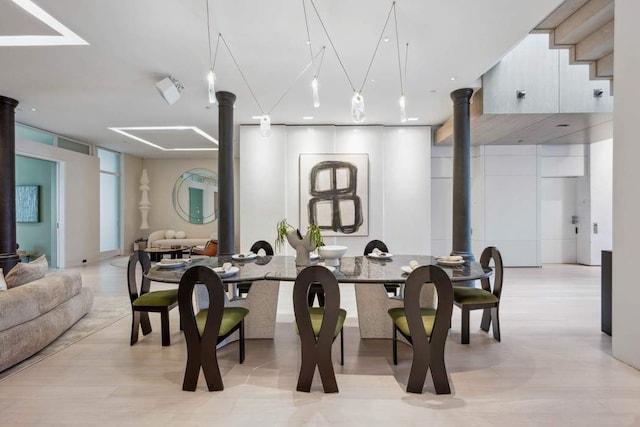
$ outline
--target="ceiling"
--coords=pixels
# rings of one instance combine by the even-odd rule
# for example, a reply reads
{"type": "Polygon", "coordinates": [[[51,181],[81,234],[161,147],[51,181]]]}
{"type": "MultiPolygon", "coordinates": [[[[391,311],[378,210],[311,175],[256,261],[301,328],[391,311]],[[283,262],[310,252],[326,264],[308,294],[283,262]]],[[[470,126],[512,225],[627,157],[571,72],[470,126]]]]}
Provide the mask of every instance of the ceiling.
{"type": "MultiPolygon", "coordinates": [[[[36,4],[86,41],[89,45],[0,47],[0,94],[20,100],[16,121],[79,140],[146,158],[216,156],[215,152],[160,151],[108,129],[114,127],[194,126],[217,138],[217,105],[208,104],[206,74],[209,69],[206,0],[33,0],[36,4]],[[185,87],[180,99],[172,106],[164,102],[154,84],[168,75],[174,75],[185,87]]],[[[216,60],[217,90],[231,91],[237,95],[234,124],[259,124],[253,117],[271,111],[271,123],[292,125],[353,124],[350,115],[352,89],[309,0],[305,2],[314,53],[327,46],[319,74],[321,107],[313,109],[310,82],[314,74],[310,68],[296,80],[310,60],[302,1],[262,0],[210,0],[213,48],[219,31],[227,42],[262,108],[258,107],[226,49],[221,45],[216,60]],[[303,120],[303,116],[313,116],[314,120],[303,120]]],[[[505,0],[397,0],[396,7],[400,50],[404,67],[404,44],[409,43],[405,88],[408,116],[418,118],[407,125],[440,125],[451,115],[450,91],[463,87],[478,87],[478,79],[563,1],[543,0],[532,2],[505,0]]],[[[361,86],[392,3],[388,1],[354,0],[313,0],[356,90],[361,86]]],[[[393,14],[381,42],[363,90],[368,125],[400,125],[398,104],[400,85],[393,14]]],[[[54,35],[58,34],[9,0],[0,0],[0,35],[54,35]]],[[[192,132],[184,136],[158,136],[168,148],[186,146],[194,137],[192,132]]],[[[158,131],[147,131],[142,133],[152,138],[158,131]]]]}

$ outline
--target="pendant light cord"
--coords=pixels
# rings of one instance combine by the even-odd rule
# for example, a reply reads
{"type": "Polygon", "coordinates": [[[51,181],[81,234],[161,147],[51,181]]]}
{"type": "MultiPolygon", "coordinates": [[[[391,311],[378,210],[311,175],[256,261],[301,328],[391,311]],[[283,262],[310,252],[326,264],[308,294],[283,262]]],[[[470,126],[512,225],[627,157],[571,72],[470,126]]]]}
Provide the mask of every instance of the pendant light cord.
{"type": "Polygon", "coordinates": [[[339,62],[348,81],[354,92],[356,91],[351,79],[340,57],[334,44],[318,11],[313,0],[310,1],[325,33],[339,62]]]}
{"type": "Polygon", "coordinates": [[[307,42],[309,49],[309,54],[311,59],[313,70],[314,78],[317,78],[317,74],[318,72],[315,66],[314,56],[313,53],[310,34],[307,15],[305,1],[307,0],[302,0],[303,10],[305,21],[307,37],[307,42]]]}
{"type": "Polygon", "coordinates": [[[308,63],[306,65],[291,84],[277,101],[273,107],[269,111],[267,114],[270,115],[272,112],[288,94],[293,87],[297,82],[313,64],[316,57],[322,54],[321,61],[324,56],[325,48],[327,47],[323,47],[315,56],[312,56],[312,60],[308,63]]]}
{"type": "MultiPolygon", "coordinates": [[[[407,41],[406,45],[405,54],[404,77],[404,83],[406,86],[407,82],[407,72],[408,54],[409,44],[407,41]]],[[[404,96],[404,91],[403,94],[404,96]]],[[[401,87],[402,89],[402,86],[401,87]]]]}
{"type": "Polygon", "coordinates": [[[232,59],[242,78],[244,82],[251,94],[260,111],[261,111],[264,116],[264,109],[263,109],[251,87],[248,82],[243,72],[235,58],[223,35],[219,32],[219,37],[223,42],[232,59]]]}
{"type": "Polygon", "coordinates": [[[369,73],[376,56],[380,43],[383,37],[391,15],[391,11],[395,11],[395,0],[390,9],[386,19],[385,24],[382,30],[370,62],[362,84],[360,90],[357,92],[362,93],[363,90],[366,84],[369,73]]]}
{"type": "Polygon", "coordinates": [[[207,22],[208,43],[209,47],[209,54],[210,70],[213,71],[216,63],[218,51],[220,40],[220,33],[218,36],[216,44],[215,53],[212,59],[211,38],[210,12],[209,1],[210,0],[206,0],[207,22]]]}
{"type": "MultiPolygon", "coordinates": [[[[401,92],[401,96],[404,96],[403,78],[400,53],[398,31],[397,14],[394,6],[393,10],[396,36],[397,55],[399,71],[400,85],[401,92]]],[[[406,69],[406,64],[405,66],[405,71],[406,69]]],[[[394,1],[394,5],[395,7],[395,3],[394,1]]]]}

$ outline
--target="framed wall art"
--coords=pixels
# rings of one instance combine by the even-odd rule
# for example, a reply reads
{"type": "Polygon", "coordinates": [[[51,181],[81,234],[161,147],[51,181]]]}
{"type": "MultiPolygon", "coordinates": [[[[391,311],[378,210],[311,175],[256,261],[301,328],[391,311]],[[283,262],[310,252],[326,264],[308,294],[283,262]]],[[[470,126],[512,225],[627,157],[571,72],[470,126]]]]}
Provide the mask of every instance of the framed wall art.
{"type": "Polygon", "coordinates": [[[299,158],[300,220],[300,229],[305,231],[310,223],[317,224],[322,231],[323,236],[368,236],[368,186],[369,182],[368,171],[368,154],[301,154],[299,158]]]}
{"type": "Polygon", "coordinates": [[[16,185],[16,222],[21,223],[35,223],[39,222],[39,185],[16,185]]]}

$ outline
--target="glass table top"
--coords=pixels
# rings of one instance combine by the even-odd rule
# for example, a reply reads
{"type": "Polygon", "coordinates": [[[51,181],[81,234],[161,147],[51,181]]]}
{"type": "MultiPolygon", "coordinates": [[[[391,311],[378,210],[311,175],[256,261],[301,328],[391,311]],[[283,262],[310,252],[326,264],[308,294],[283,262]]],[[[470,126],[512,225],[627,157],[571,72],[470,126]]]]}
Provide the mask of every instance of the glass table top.
{"type": "MultiPolygon", "coordinates": [[[[491,269],[485,269],[477,262],[466,262],[459,266],[446,266],[438,265],[433,256],[419,255],[395,255],[390,259],[386,260],[369,258],[364,256],[348,257],[342,257],[340,264],[333,272],[339,282],[348,283],[404,283],[409,275],[400,268],[404,266],[409,266],[410,261],[415,260],[420,265],[437,265],[443,269],[449,276],[452,282],[475,280],[489,277],[492,273],[491,269]]],[[[277,256],[259,256],[251,260],[236,261],[229,256],[214,257],[193,259],[185,267],[168,269],[154,265],[147,275],[152,281],[178,283],[186,270],[193,266],[202,265],[212,268],[219,267],[228,262],[239,268],[238,274],[221,279],[229,283],[258,281],[265,280],[295,281],[298,274],[304,267],[297,267],[293,256],[277,256]]],[[[318,261],[311,263],[316,266],[318,261]]]]}

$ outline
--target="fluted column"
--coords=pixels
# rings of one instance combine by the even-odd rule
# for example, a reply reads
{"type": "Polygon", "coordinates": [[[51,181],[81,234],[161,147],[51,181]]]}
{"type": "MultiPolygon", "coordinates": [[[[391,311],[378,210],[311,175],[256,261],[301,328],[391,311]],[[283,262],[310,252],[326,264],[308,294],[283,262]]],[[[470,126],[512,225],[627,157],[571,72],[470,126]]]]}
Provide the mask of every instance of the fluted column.
{"type": "Polygon", "coordinates": [[[218,255],[229,255],[235,253],[234,246],[235,239],[234,230],[234,181],[233,146],[233,106],[237,96],[230,92],[220,91],[215,93],[218,101],[219,111],[219,125],[218,178],[219,200],[218,235],[218,255]]]}
{"type": "Polygon", "coordinates": [[[468,260],[474,260],[471,242],[471,155],[470,132],[470,100],[474,89],[466,88],[456,90],[450,94],[454,104],[453,125],[454,146],[453,155],[453,216],[452,239],[452,255],[459,255],[468,260]]]}
{"type": "Polygon", "coordinates": [[[15,195],[15,111],[18,101],[8,97],[0,96],[0,212],[0,267],[6,275],[12,267],[16,265],[20,260],[16,252],[16,218],[15,195]]]}

